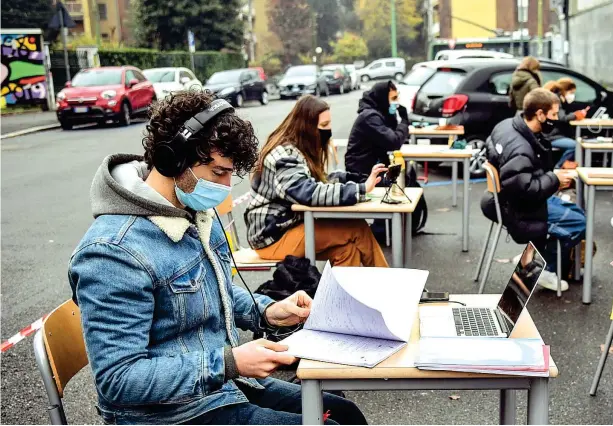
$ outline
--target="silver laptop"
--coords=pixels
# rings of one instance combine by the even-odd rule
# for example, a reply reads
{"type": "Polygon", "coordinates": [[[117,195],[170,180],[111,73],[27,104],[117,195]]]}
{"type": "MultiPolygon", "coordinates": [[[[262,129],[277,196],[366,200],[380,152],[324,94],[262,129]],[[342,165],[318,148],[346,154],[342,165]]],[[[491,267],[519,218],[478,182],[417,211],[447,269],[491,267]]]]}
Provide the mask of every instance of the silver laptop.
{"type": "Polygon", "coordinates": [[[540,276],[546,265],[545,261],[531,242],[525,248],[504,291],[496,307],[464,307],[460,305],[451,303],[446,306],[429,306],[425,305],[420,307],[420,337],[509,337],[517,321],[527,304],[536,287],[540,276]]]}

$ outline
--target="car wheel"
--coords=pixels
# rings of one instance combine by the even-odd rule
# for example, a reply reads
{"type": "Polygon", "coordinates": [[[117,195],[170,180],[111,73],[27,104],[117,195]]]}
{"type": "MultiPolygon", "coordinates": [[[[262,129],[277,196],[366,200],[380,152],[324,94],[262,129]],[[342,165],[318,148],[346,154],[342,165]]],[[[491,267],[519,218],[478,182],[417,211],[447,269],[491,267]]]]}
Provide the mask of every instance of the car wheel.
{"type": "Polygon", "coordinates": [[[361,77],[361,81],[365,83],[368,83],[366,82],[370,81],[370,77],[368,75],[364,75],[361,77]]]}
{"type": "Polygon", "coordinates": [[[72,130],[73,126],[73,125],[71,122],[63,120],[64,121],[60,121],[61,128],[64,130],[72,130]]]}
{"type": "Polygon", "coordinates": [[[240,108],[243,106],[244,100],[244,99],[241,93],[237,94],[235,98],[234,105],[235,107],[240,108]]]}
{"type": "Polygon", "coordinates": [[[469,137],[467,147],[477,150],[473,155],[470,160],[469,170],[471,178],[477,178],[485,176],[485,171],[482,165],[487,161],[486,152],[486,146],[484,141],[478,136],[474,137],[469,137]]]}
{"type": "Polygon", "coordinates": [[[119,122],[120,126],[124,126],[125,127],[130,125],[131,123],[131,110],[130,106],[128,102],[124,101],[122,104],[121,111],[119,119],[119,122]]]}
{"type": "Polygon", "coordinates": [[[263,105],[267,105],[269,101],[268,98],[268,94],[266,91],[262,91],[261,96],[260,103],[263,105]]]}
{"type": "Polygon", "coordinates": [[[402,73],[396,73],[395,76],[395,80],[397,81],[401,81],[404,76],[402,73]]]}

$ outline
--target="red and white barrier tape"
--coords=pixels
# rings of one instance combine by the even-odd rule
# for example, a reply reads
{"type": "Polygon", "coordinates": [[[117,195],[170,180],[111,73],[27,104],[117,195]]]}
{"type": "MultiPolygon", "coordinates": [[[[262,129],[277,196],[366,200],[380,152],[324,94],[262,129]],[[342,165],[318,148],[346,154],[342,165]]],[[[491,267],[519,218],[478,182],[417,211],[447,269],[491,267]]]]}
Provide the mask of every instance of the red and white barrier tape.
{"type": "Polygon", "coordinates": [[[244,202],[249,200],[251,198],[251,194],[248,192],[238,197],[233,200],[233,208],[236,207],[244,202]]]}
{"type": "Polygon", "coordinates": [[[4,352],[42,327],[44,321],[48,315],[45,315],[28,326],[21,330],[21,331],[2,343],[0,346],[0,352],[4,352]]]}
{"type": "MultiPolygon", "coordinates": [[[[20,332],[16,334],[7,340],[1,343],[0,348],[0,352],[3,353],[4,352],[42,327],[44,321],[48,315],[45,315],[20,331],[20,332]]],[[[251,199],[251,195],[249,192],[240,196],[233,200],[233,208],[251,199]]],[[[229,223],[225,229],[230,228],[228,227],[233,223],[229,223]]]]}

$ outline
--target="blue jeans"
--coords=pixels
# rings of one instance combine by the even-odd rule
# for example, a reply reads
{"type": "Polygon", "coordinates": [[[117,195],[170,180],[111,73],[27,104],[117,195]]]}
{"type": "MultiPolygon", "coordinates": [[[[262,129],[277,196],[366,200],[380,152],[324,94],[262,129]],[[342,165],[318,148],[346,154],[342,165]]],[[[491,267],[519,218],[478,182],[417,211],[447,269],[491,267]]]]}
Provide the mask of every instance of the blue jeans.
{"type": "Polygon", "coordinates": [[[575,151],[576,141],[570,138],[563,138],[557,139],[552,142],[552,146],[559,149],[564,151],[559,161],[556,163],[555,168],[561,168],[565,161],[574,161],[575,155],[575,151]]]}
{"type": "Polygon", "coordinates": [[[573,203],[565,201],[558,197],[552,196],[547,200],[548,214],[548,232],[550,239],[543,254],[547,263],[547,271],[556,272],[556,258],[557,244],[555,240],[559,240],[561,244],[563,259],[567,258],[571,248],[578,244],[585,237],[586,223],[585,215],[582,209],[573,203]]]}
{"type": "MultiPolygon", "coordinates": [[[[258,380],[266,389],[260,390],[245,386],[237,382],[236,384],[248,399],[250,403],[243,403],[221,407],[204,414],[183,424],[187,424],[252,425],[302,424],[301,389],[300,385],[269,378],[270,379],[258,380]]],[[[324,412],[329,410],[330,418],[324,423],[329,425],[342,424],[353,424],[358,425],[367,424],[365,417],[353,402],[331,394],[323,393],[324,412]]]]}

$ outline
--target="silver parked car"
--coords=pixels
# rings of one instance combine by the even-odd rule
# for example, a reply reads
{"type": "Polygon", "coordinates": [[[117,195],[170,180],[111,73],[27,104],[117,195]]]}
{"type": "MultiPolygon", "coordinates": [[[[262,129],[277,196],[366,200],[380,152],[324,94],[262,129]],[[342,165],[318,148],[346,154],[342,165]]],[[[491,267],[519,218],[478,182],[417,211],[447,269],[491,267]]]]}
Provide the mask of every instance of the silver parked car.
{"type": "Polygon", "coordinates": [[[382,58],[384,59],[379,59],[372,62],[362,69],[358,70],[358,74],[362,82],[367,82],[370,80],[382,78],[393,78],[399,81],[403,78],[406,72],[406,63],[404,59],[400,58],[382,58]]]}

